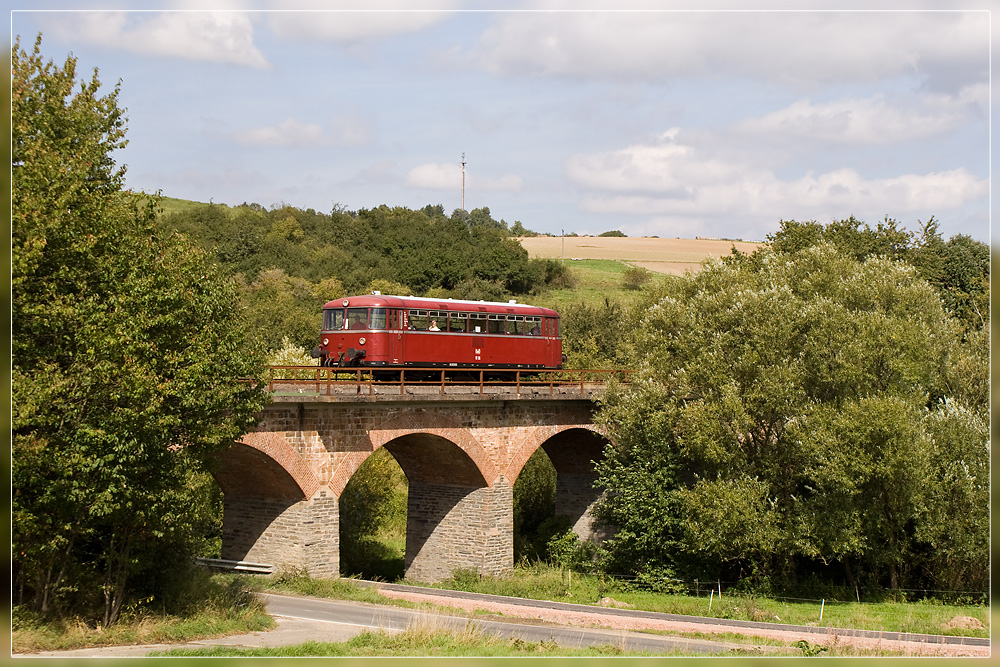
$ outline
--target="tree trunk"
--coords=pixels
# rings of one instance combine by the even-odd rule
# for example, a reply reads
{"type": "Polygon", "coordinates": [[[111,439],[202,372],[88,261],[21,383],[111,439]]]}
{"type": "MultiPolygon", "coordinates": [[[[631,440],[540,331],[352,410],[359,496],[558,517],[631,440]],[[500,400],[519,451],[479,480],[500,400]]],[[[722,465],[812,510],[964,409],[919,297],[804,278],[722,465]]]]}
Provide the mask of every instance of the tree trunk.
{"type": "Polygon", "coordinates": [[[858,588],[858,583],[855,577],[851,567],[850,560],[850,556],[845,555],[842,560],[844,567],[846,576],[848,580],[849,584],[857,590],[858,588]]]}

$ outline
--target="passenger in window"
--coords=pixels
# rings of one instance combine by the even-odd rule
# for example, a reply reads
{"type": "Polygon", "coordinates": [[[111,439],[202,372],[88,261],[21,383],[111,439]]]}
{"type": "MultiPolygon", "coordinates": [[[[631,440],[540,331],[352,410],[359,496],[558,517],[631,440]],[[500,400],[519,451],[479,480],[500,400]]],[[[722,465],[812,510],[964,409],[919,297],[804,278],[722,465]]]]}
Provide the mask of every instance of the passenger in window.
{"type": "Polygon", "coordinates": [[[540,334],[540,327],[536,324],[535,324],[528,333],[528,335],[536,336],[540,334]]]}
{"type": "Polygon", "coordinates": [[[440,331],[440,329],[438,328],[436,320],[432,320],[430,326],[428,330],[431,331],[440,331]]]}

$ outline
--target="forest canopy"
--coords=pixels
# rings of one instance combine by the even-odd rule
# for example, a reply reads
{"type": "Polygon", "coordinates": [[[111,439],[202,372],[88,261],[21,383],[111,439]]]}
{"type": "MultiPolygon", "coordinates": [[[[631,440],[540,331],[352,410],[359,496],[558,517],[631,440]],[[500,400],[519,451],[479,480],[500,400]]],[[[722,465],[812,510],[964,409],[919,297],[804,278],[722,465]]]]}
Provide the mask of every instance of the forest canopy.
{"type": "Polygon", "coordinates": [[[205,204],[158,216],[158,226],[166,232],[179,232],[212,254],[225,271],[241,277],[255,330],[270,350],[279,349],[283,335],[307,350],[315,344],[321,305],[346,294],[366,293],[379,288],[405,294],[496,301],[537,292],[551,286],[565,286],[569,280],[567,268],[556,260],[530,259],[526,250],[513,238],[506,222],[494,220],[488,207],[467,212],[458,208],[448,217],[441,206],[427,206],[420,210],[385,206],[349,212],[337,207],[328,214],[282,205],[267,209],[255,203],[232,207],[205,204]]]}

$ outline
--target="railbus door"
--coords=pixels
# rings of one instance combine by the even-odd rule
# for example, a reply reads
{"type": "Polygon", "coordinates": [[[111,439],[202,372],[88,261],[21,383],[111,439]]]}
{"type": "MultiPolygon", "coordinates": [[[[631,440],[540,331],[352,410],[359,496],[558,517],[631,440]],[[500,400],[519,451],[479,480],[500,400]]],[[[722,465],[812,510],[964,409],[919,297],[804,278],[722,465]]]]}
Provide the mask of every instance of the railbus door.
{"type": "Polygon", "coordinates": [[[387,362],[394,366],[402,364],[405,358],[404,353],[404,342],[405,338],[403,333],[406,328],[406,311],[402,309],[389,309],[387,337],[387,362]]]}

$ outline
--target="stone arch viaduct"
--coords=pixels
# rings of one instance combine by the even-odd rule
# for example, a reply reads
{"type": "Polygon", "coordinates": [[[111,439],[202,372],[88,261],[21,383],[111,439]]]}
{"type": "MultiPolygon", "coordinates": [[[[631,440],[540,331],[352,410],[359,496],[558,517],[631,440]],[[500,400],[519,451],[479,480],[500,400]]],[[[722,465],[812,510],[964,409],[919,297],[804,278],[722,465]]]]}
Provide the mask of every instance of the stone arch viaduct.
{"type": "Polygon", "coordinates": [[[258,426],[221,455],[214,475],[224,494],[222,558],[273,564],[280,568],[304,569],[316,577],[339,577],[339,498],[350,478],[373,452],[384,446],[396,459],[409,481],[405,563],[407,577],[432,583],[449,577],[455,568],[469,568],[495,575],[513,567],[513,485],[528,459],[539,447],[545,450],[557,472],[556,515],[568,516],[582,539],[599,539],[604,535],[588,512],[597,498],[593,462],[601,457],[606,438],[592,420],[594,399],[583,393],[476,395],[277,395],[262,413],[258,426]]]}

